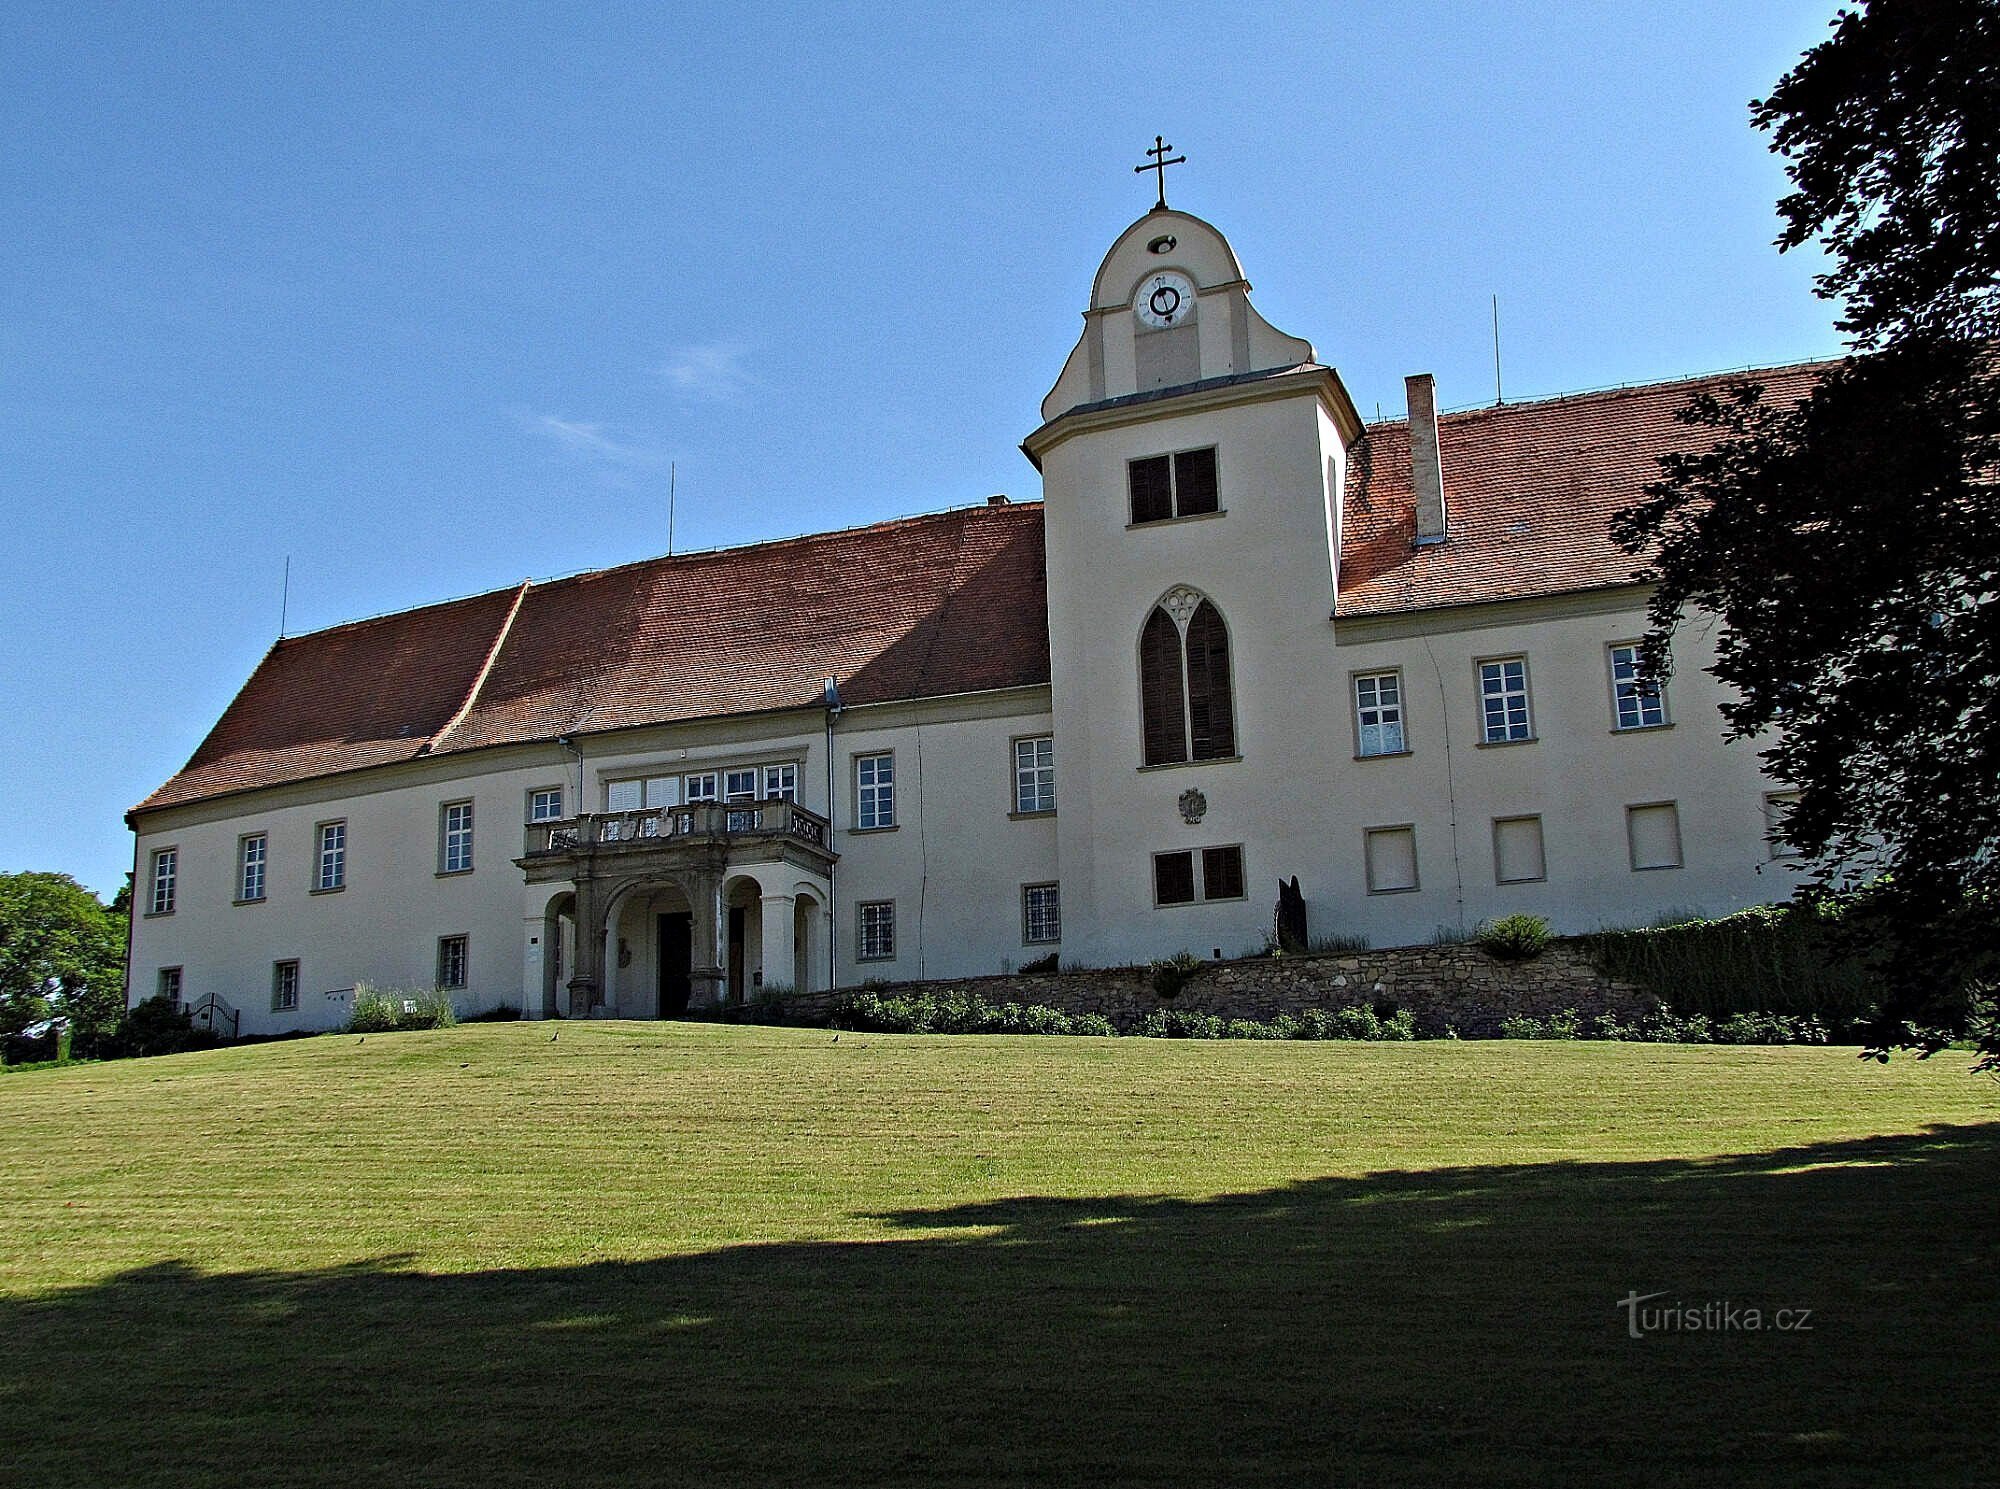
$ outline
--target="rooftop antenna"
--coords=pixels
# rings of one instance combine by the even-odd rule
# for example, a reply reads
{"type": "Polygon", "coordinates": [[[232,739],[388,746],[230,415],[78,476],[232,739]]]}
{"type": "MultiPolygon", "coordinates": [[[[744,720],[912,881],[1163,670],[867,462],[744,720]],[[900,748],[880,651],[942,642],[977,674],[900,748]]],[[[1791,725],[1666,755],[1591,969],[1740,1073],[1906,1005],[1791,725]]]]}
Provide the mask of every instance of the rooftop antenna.
{"type": "Polygon", "coordinates": [[[1500,406],[1505,403],[1502,395],[1500,341],[1497,293],[1492,296],[1492,317],[1496,398],[1495,407],[1500,406]]]}
{"type": "Polygon", "coordinates": [[[674,550],[674,539],[677,474],[677,462],[670,462],[669,528],[667,552],[670,557],[674,550]]]}
{"type": "Polygon", "coordinates": [[[283,580],[281,599],[281,621],[278,638],[281,642],[286,634],[288,618],[289,584],[289,574],[290,558],[287,554],[284,561],[283,580]]]}

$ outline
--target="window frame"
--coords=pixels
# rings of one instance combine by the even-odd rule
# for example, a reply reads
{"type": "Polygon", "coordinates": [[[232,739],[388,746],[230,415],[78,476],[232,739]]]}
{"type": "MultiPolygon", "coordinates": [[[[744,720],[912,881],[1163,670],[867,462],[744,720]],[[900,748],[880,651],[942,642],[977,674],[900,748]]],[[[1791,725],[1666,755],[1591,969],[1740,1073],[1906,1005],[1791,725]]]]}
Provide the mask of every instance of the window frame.
{"type": "Polygon", "coordinates": [[[149,854],[147,909],[142,918],[155,918],[174,915],[177,907],[181,859],[178,843],[155,847],[149,854]],[[166,863],[163,896],[161,868],[163,859],[166,863]]]}
{"type": "MultiPolygon", "coordinates": [[[[1013,818],[1049,817],[1055,815],[1058,809],[1054,739],[1053,732],[1043,732],[1013,736],[1009,741],[1012,766],[1012,794],[1013,806],[1008,815],[1013,818]],[[1023,806],[1023,767],[1021,761],[1022,746],[1038,746],[1044,743],[1048,746],[1048,765],[1044,767],[1038,763],[1031,763],[1026,770],[1037,775],[1046,768],[1048,806],[1023,806]]],[[[1035,799],[1040,800],[1039,782],[1037,782],[1035,799]]]]}
{"type": "Polygon", "coordinates": [[[1644,722],[1644,703],[1647,697],[1637,676],[1640,641],[1629,639],[1605,643],[1605,662],[1610,695],[1611,731],[1616,734],[1638,734],[1672,727],[1673,719],[1668,704],[1664,680],[1654,687],[1651,697],[1657,707],[1659,718],[1653,722],[1644,722]],[[1630,688],[1641,707],[1641,722],[1628,725],[1623,722],[1621,711],[1621,688],[1630,688]],[[1628,682],[1621,682],[1618,676],[1617,652],[1628,650],[1633,653],[1634,678],[1628,682]]]}
{"type": "Polygon", "coordinates": [[[566,790],[562,784],[551,786],[528,787],[525,793],[524,806],[526,823],[531,826],[564,821],[566,790]],[[556,811],[554,816],[537,816],[536,811],[537,797],[554,795],[556,811]]]}
{"type": "Polygon", "coordinates": [[[1477,748],[1506,747],[1537,742],[1537,713],[1533,699],[1532,669],[1526,651],[1502,653],[1474,658],[1475,709],[1481,728],[1477,748]],[[1503,666],[1516,661],[1521,665],[1521,695],[1526,733],[1519,737],[1492,738],[1489,731],[1486,706],[1485,669],[1490,666],[1503,666]]]}
{"type": "Polygon", "coordinates": [[[1025,883],[1021,887],[1022,927],[1023,944],[1031,946],[1060,945],[1061,939],[1060,881],[1025,883]],[[1042,892],[1051,896],[1051,914],[1054,930],[1054,934],[1037,936],[1035,930],[1034,897],[1042,892]]]}
{"type": "Polygon", "coordinates": [[[178,1009],[185,1005],[184,992],[184,968],[181,964],[158,968],[156,974],[156,997],[167,998],[170,978],[172,990],[171,1006],[178,1009]]]}
{"type": "MultiPolygon", "coordinates": [[[[1234,702],[1238,673],[1233,628],[1212,596],[1190,584],[1175,584],[1149,605],[1135,634],[1133,656],[1138,722],[1138,770],[1163,770],[1241,761],[1243,757],[1242,717],[1234,702]],[[1188,635],[1204,609],[1212,613],[1221,632],[1226,675],[1222,691],[1227,713],[1228,752],[1202,754],[1196,753],[1195,680],[1188,635]],[[1149,760],[1147,645],[1156,617],[1163,619],[1173,637],[1179,707],[1178,758],[1149,760]],[[1166,602],[1180,591],[1195,597],[1184,624],[1166,602]]],[[[1212,715],[1206,733],[1211,742],[1217,732],[1212,715]]]]}
{"type": "Polygon", "coordinates": [[[315,822],[313,837],[314,848],[311,862],[310,881],[312,894],[327,894],[343,892],[347,885],[346,871],[349,848],[347,831],[348,821],[344,817],[315,822]],[[326,872],[327,862],[327,834],[334,829],[339,829],[340,838],[334,875],[329,883],[326,872]]]}
{"type": "Polygon", "coordinates": [[[466,991],[470,982],[469,934],[460,932],[440,936],[437,940],[435,971],[435,985],[441,991],[466,991]],[[456,950],[458,981],[447,980],[447,949],[455,944],[456,950]]]}
{"type": "Polygon", "coordinates": [[[1204,846],[1197,851],[1200,877],[1198,888],[1200,903],[1219,903],[1240,902],[1248,899],[1248,880],[1247,859],[1242,842],[1204,846]],[[1241,884],[1241,892],[1231,895],[1219,895],[1211,892],[1208,856],[1213,853],[1231,853],[1236,854],[1236,871],[1241,884]]]}
{"type": "Polygon", "coordinates": [[[1248,900],[1248,878],[1247,857],[1243,842],[1231,842],[1155,851],[1151,854],[1152,866],[1151,884],[1155,909],[1178,908],[1191,905],[1241,903],[1248,900]],[[1230,852],[1237,854],[1237,871],[1243,890],[1238,894],[1218,895],[1210,892],[1207,854],[1230,852]],[[1190,898],[1183,900],[1161,898],[1159,868],[1162,860],[1188,858],[1188,878],[1190,898]]]}
{"type": "Polygon", "coordinates": [[[1764,819],[1764,833],[1769,861],[1776,863],[1795,861],[1806,857],[1804,851],[1790,844],[1779,832],[1780,820],[1773,811],[1781,803],[1788,803],[1788,810],[1795,810],[1801,796],[1799,788],[1781,788],[1762,792],[1762,804],[1764,819]]]}
{"type": "Polygon", "coordinates": [[[1156,527],[1179,522],[1206,520],[1225,516],[1228,509],[1222,504],[1223,476],[1219,443],[1212,442],[1127,458],[1127,530],[1156,527]],[[1215,507],[1207,511],[1183,513],[1181,509],[1179,460],[1184,456],[1199,454],[1207,451],[1213,455],[1215,474],[1215,507]],[[1154,459],[1163,459],[1167,462],[1169,515],[1163,517],[1140,519],[1135,515],[1132,484],[1132,469],[1137,465],[1154,459]]]}
{"type": "MultiPolygon", "coordinates": [[[[1350,670],[1348,691],[1353,738],[1354,758],[1360,760],[1393,758],[1413,753],[1410,745],[1406,681],[1401,666],[1350,670]],[[1399,749],[1370,751],[1364,748],[1363,706],[1359,692],[1363,681],[1377,681],[1387,677],[1395,678],[1396,693],[1396,725],[1401,743],[1399,749]]],[[[1377,712],[1381,709],[1378,690],[1377,712]]]]}
{"type": "Polygon", "coordinates": [[[758,767],[763,800],[782,800],[798,804],[799,763],[795,761],[770,762],[758,767]],[[789,782],[783,781],[781,773],[789,772],[789,782]],[[774,776],[780,776],[778,783],[774,785],[774,776]]]}
{"type": "Polygon", "coordinates": [[[235,890],[232,903],[239,906],[263,903],[267,900],[269,888],[269,831],[258,831],[239,835],[236,857],[235,890]],[[256,873],[256,893],[250,893],[249,875],[253,866],[256,873]],[[258,846],[257,856],[253,863],[249,855],[252,843],[258,846]]]}
{"type": "Polygon", "coordinates": [[[896,931],[896,900],[892,899],[861,901],[856,904],[856,923],[855,962],[893,962],[897,956],[896,931]],[[886,911],[887,950],[869,951],[869,914],[870,910],[886,911]]]}
{"type": "Polygon", "coordinates": [[[897,799],[898,784],[894,749],[883,751],[856,752],[851,756],[850,781],[852,794],[851,833],[867,833],[892,831],[898,828],[897,799]],[[864,785],[861,776],[864,762],[888,761],[888,777],[886,782],[879,780],[864,785]],[[870,791],[879,793],[874,803],[876,821],[864,822],[864,805],[869,799],[864,793],[870,791]],[[880,793],[887,791],[887,814],[885,820],[881,811],[880,793]]]}
{"type": "Polygon", "coordinates": [[[1679,814],[1677,799],[1663,800],[1625,804],[1625,821],[1628,845],[1628,861],[1632,872],[1658,872],[1683,870],[1686,866],[1684,833],[1679,814]],[[1632,829],[1634,812],[1666,808],[1672,812],[1675,861],[1671,863],[1640,865],[1637,860],[1637,842],[1632,829]]]}
{"type": "Polygon", "coordinates": [[[300,1008],[302,981],[299,960],[295,958],[275,960],[272,969],[272,982],[270,1011],[274,1013],[298,1012],[300,1008]],[[289,972],[290,985],[288,990],[285,979],[289,972]]]}
{"type": "Polygon", "coordinates": [[[722,804],[723,777],[721,770],[712,769],[681,773],[682,805],[722,804]]]}
{"type": "Polygon", "coordinates": [[[1421,892],[1421,861],[1414,822],[1369,825],[1363,829],[1364,840],[1362,862],[1366,892],[1372,897],[1421,892]],[[1369,840],[1377,835],[1392,833],[1407,834],[1410,845],[1411,883],[1389,887],[1376,887],[1371,856],[1368,851],[1369,840]]]}
{"type": "Polygon", "coordinates": [[[1153,852],[1151,856],[1152,864],[1151,887],[1155,909],[1176,908],[1200,903],[1200,885],[1194,856],[1196,849],[1186,848],[1153,852]],[[1187,880],[1189,894],[1187,899],[1166,899],[1161,895],[1160,864],[1168,859],[1186,859],[1188,863],[1187,880]]]}
{"type": "Polygon", "coordinates": [[[721,802],[725,805],[741,805],[759,800],[762,771],[760,765],[726,767],[719,772],[721,778],[721,802]],[[738,780],[746,778],[748,783],[744,789],[738,790],[736,784],[738,780]]]}
{"type": "Polygon", "coordinates": [[[439,809],[437,877],[456,877],[472,873],[475,867],[474,850],[474,802],[472,798],[462,798],[441,803],[439,809]],[[462,838],[463,862],[458,867],[454,857],[455,835],[462,838]],[[453,827],[452,814],[461,810],[464,814],[463,826],[453,827]]]}
{"type": "Polygon", "coordinates": [[[1502,886],[1548,882],[1548,858],[1545,822],[1541,813],[1514,813],[1492,818],[1491,835],[1495,885],[1502,886]],[[1537,876],[1503,877],[1501,873],[1501,830],[1504,825],[1522,822],[1535,823],[1541,870],[1537,876]]]}

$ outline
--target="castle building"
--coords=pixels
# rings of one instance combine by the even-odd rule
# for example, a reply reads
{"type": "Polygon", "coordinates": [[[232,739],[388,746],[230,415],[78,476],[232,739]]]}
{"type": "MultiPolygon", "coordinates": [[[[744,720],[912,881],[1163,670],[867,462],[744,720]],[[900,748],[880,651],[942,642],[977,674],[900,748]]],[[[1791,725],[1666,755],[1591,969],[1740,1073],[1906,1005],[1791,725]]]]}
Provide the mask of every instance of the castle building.
{"type": "MultiPolygon", "coordinates": [[[[1672,417],[1703,379],[1439,415],[1430,377],[1409,378],[1407,419],[1364,424],[1333,367],[1258,315],[1230,244],[1204,220],[1160,205],[1121,233],[1095,274],[1081,334],[1023,446],[1044,496],[536,582],[278,641],[182,771],[128,814],[137,839],[132,998],[165,994],[244,1034],[338,1026],[357,984],[447,987],[466,1012],[512,1004],[531,1017],[654,1017],[787,991],[1002,971],[1050,957],[1094,966],[1262,948],[1281,879],[1299,878],[1311,932],[1410,944],[1511,912],[1538,913],[1566,932],[1786,898],[1796,875],[1774,826],[1789,799],[1746,743],[1724,743],[1709,628],[1685,626],[1671,679],[1655,689],[1636,667],[1647,596],[1608,523],[1695,433],[1672,417]]],[[[1803,365],[1758,373],[1771,398],[1796,397],[1822,369],[1803,365]]]]}

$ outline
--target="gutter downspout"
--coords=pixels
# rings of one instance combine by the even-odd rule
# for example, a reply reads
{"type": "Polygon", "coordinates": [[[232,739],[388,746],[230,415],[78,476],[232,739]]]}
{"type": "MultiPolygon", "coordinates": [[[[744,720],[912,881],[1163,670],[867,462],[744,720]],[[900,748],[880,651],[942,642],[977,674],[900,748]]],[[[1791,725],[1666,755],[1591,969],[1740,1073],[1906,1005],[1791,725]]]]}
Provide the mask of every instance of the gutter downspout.
{"type": "MultiPolygon", "coordinates": [[[[832,849],[837,832],[837,818],[834,785],[834,724],[846,707],[840,699],[836,678],[829,676],[824,680],[823,699],[825,710],[825,770],[829,849],[832,849]]],[[[838,991],[838,928],[840,919],[834,893],[834,864],[830,862],[827,869],[829,895],[828,918],[829,993],[838,991]]]]}

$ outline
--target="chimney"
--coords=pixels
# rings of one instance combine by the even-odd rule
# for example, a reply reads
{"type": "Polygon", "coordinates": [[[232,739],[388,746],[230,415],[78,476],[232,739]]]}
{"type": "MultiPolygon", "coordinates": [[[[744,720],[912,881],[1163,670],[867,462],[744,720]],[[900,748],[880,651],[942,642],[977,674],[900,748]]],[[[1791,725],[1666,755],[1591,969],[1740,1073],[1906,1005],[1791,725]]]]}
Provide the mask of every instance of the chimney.
{"type": "Polygon", "coordinates": [[[1004,494],[994,494],[987,498],[986,505],[990,507],[1006,506],[1010,504],[1010,498],[1004,494]]]}
{"type": "Polygon", "coordinates": [[[1447,535],[1447,512],[1442,475],[1433,374],[1425,373],[1405,377],[1416,519],[1415,544],[1422,546],[1445,542],[1447,535]]]}

